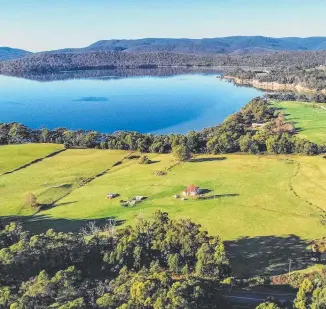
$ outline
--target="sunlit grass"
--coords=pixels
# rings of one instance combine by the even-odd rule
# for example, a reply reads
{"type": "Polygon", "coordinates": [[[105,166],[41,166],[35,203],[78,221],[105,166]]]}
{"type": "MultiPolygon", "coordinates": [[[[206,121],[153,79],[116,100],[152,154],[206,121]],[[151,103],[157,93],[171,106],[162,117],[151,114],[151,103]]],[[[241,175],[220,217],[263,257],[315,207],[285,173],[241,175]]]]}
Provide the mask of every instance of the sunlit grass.
{"type": "Polygon", "coordinates": [[[59,200],[85,182],[89,178],[111,167],[111,166],[129,153],[122,151],[109,151],[89,149],[83,150],[68,150],[66,151],[8,175],[0,176],[0,215],[25,215],[34,213],[36,209],[32,209],[25,204],[26,196],[31,193],[35,195],[39,204],[50,204],[59,200]]]}
{"type": "Polygon", "coordinates": [[[63,149],[63,145],[53,144],[24,144],[22,145],[10,145],[0,146],[0,175],[7,172],[11,171],[31,162],[37,159],[42,158],[58,150],[63,149]]]}
{"type": "Polygon", "coordinates": [[[175,163],[171,155],[153,155],[148,156],[157,163],[146,165],[140,165],[137,161],[129,161],[113,169],[84,187],[75,190],[61,201],[56,207],[41,213],[52,218],[62,218],[76,220],[115,217],[129,224],[134,224],[136,216],[149,217],[157,210],[167,211],[173,218],[189,218],[200,224],[211,233],[220,235],[225,239],[234,239],[243,236],[282,235],[294,234],[306,238],[325,235],[326,229],[320,222],[318,207],[322,206],[317,197],[324,194],[324,188],[312,185],[309,191],[305,191],[305,184],[317,181],[320,177],[326,181],[326,170],[316,170],[316,166],[322,165],[324,159],[320,157],[299,157],[267,156],[234,155],[220,156],[203,156],[203,161],[183,163],[172,168],[166,176],[157,176],[152,173],[157,170],[163,170],[175,163]],[[188,198],[185,202],[172,196],[175,194],[180,194],[186,186],[193,183],[210,191],[206,195],[206,200],[188,198]],[[149,198],[135,207],[127,208],[120,206],[120,200],[126,200],[140,194],[149,198]],[[120,197],[112,200],[106,200],[106,194],[110,192],[120,193],[120,197]],[[301,168],[299,174],[295,176],[298,166],[301,168]]]}
{"type": "Polygon", "coordinates": [[[286,120],[290,122],[294,122],[296,129],[298,129],[298,135],[316,143],[325,144],[326,142],[326,104],[320,103],[314,103],[292,102],[278,102],[273,105],[278,108],[282,109],[286,116],[286,120]]]}

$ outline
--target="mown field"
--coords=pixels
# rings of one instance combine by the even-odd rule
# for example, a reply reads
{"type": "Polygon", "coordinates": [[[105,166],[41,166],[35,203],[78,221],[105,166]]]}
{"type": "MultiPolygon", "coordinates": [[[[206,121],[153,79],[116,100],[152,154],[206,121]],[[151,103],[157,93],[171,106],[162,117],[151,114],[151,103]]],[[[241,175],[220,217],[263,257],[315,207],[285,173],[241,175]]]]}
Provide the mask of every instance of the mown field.
{"type": "MultiPolygon", "coordinates": [[[[0,214],[2,218],[22,217],[31,231],[38,232],[51,228],[63,231],[79,230],[87,221],[94,221],[101,225],[109,217],[115,217],[119,224],[134,224],[137,217],[149,218],[157,209],[168,212],[172,218],[188,218],[200,224],[212,234],[220,235],[228,244],[236,273],[246,277],[249,268],[251,275],[266,273],[280,273],[286,269],[289,255],[303,251],[308,241],[326,235],[326,226],[321,223],[321,216],[326,209],[325,201],[326,191],[326,161],[323,157],[285,156],[223,155],[217,156],[205,155],[196,157],[190,162],[177,164],[171,155],[148,154],[153,164],[145,165],[139,164],[137,159],[126,159],[128,152],[90,149],[86,150],[68,150],[8,175],[0,176],[0,214]],[[189,199],[184,201],[174,198],[173,194],[181,194],[185,187],[193,183],[207,191],[202,199],[189,199]],[[29,193],[34,193],[42,206],[39,212],[25,205],[24,198],[29,193]],[[145,201],[133,207],[122,207],[119,200],[125,200],[139,195],[148,197],[145,201]],[[120,197],[110,200],[105,198],[109,192],[119,193],[120,197]],[[167,171],[166,176],[158,176],[153,173],[158,170],[167,171]],[[123,162],[113,167],[119,161],[123,162]]],[[[45,146],[37,144],[36,148],[45,146]]]]}
{"type": "Polygon", "coordinates": [[[275,102],[274,106],[283,110],[286,115],[286,121],[294,122],[295,126],[298,130],[298,135],[303,137],[311,141],[321,144],[326,144],[326,104],[322,103],[314,103],[292,102],[275,102]]]}

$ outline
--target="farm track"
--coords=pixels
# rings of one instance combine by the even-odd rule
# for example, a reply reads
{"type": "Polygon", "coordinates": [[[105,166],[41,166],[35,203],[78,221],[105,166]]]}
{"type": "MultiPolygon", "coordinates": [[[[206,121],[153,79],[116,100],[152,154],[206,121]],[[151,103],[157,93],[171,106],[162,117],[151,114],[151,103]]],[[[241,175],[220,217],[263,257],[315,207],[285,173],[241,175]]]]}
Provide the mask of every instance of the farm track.
{"type": "Polygon", "coordinates": [[[297,167],[294,174],[290,179],[289,188],[292,193],[300,200],[304,202],[309,207],[315,211],[317,211],[322,218],[326,218],[326,211],[317,205],[314,204],[308,200],[300,196],[294,188],[294,180],[298,175],[301,169],[301,164],[299,161],[297,164],[297,167]]]}
{"type": "Polygon", "coordinates": [[[56,151],[49,154],[45,156],[34,160],[15,169],[4,173],[2,174],[0,174],[0,178],[2,176],[8,175],[26,168],[30,166],[38,163],[41,162],[46,159],[50,158],[59,154],[67,150],[68,149],[62,149],[57,151],[56,151]]]}
{"type": "Polygon", "coordinates": [[[280,213],[292,215],[304,217],[308,218],[309,217],[318,217],[321,215],[310,213],[294,212],[283,210],[270,208],[258,206],[259,205],[253,205],[248,207],[252,207],[264,210],[265,211],[280,213]]]}

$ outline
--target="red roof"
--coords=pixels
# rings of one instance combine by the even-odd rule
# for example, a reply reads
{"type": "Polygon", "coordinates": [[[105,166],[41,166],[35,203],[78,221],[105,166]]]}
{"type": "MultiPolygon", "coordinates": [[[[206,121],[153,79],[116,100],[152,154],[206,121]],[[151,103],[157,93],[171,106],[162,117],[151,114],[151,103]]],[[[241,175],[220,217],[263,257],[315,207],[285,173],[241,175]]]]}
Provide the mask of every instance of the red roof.
{"type": "Polygon", "coordinates": [[[196,191],[200,188],[193,184],[190,185],[185,189],[185,192],[189,193],[192,192],[198,192],[196,191]]]}

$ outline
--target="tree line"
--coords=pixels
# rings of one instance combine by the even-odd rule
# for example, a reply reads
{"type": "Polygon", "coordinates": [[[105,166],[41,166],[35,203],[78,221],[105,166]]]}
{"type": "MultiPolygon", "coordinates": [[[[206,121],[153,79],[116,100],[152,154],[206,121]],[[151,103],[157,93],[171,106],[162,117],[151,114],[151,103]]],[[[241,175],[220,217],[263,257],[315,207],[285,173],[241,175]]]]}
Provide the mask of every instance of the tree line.
{"type": "Polygon", "coordinates": [[[0,308],[21,309],[50,308],[71,309],[112,308],[155,309],[172,308],[220,308],[219,290],[220,282],[232,273],[223,243],[218,237],[211,236],[198,225],[188,220],[171,220],[167,213],[157,212],[150,221],[139,219],[134,227],[128,226],[117,230],[110,226],[97,227],[95,223],[77,233],[58,233],[51,229],[44,233],[35,235],[26,232],[18,222],[12,222],[5,226],[0,225],[0,308]]]}
{"type": "MultiPolygon", "coordinates": [[[[267,73],[265,74],[251,70],[246,71],[242,69],[239,69],[231,73],[231,75],[240,79],[245,80],[256,80],[260,82],[268,82],[266,83],[275,82],[281,84],[299,85],[309,89],[320,91],[326,89],[326,70],[322,67],[316,67],[312,68],[309,66],[304,66],[302,63],[300,66],[280,67],[279,68],[275,67],[267,73]]],[[[325,100],[325,94],[322,99],[325,100]]]]}
{"type": "MultiPolygon", "coordinates": [[[[230,308],[224,297],[231,283],[235,287],[242,286],[241,280],[231,277],[232,273],[226,250],[220,238],[211,236],[197,224],[185,219],[171,220],[167,213],[157,211],[151,220],[138,219],[135,225],[117,229],[115,225],[109,224],[98,226],[94,223],[88,225],[76,233],[67,233],[57,232],[52,229],[40,234],[32,234],[24,230],[20,222],[0,223],[0,309],[44,309],[49,308],[68,309],[197,309],[230,308]]],[[[303,309],[326,308],[326,283],[323,277],[312,279],[305,278],[300,282],[298,292],[294,301],[283,304],[272,298],[268,298],[255,309],[303,309]]]]}
{"type": "Polygon", "coordinates": [[[138,151],[144,153],[169,153],[177,149],[183,153],[198,154],[207,153],[211,154],[245,152],[257,154],[266,152],[280,154],[300,153],[309,155],[313,155],[325,152],[325,146],[316,144],[305,139],[295,136],[296,130],[293,123],[287,123],[283,114],[272,106],[266,98],[259,97],[254,99],[238,112],[230,116],[220,125],[198,131],[192,131],[185,135],[179,134],[160,135],[121,131],[110,134],[106,134],[93,131],[78,130],[74,131],[63,128],[59,128],[52,130],[45,128],[38,130],[34,130],[18,123],[0,123],[0,145],[26,143],[30,142],[39,143],[54,143],[63,144],[67,148],[87,148],[112,149],[138,151]]]}
{"type": "Polygon", "coordinates": [[[293,303],[282,304],[277,301],[272,299],[259,305],[256,309],[283,309],[281,308],[288,309],[321,309],[326,308],[326,280],[322,276],[317,279],[313,280],[313,281],[307,278],[301,281],[296,297],[293,303]]]}
{"type": "Polygon", "coordinates": [[[320,93],[312,95],[305,94],[301,93],[289,92],[291,93],[268,93],[264,95],[268,100],[287,101],[312,102],[315,103],[326,103],[326,95],[320,93]]]}

